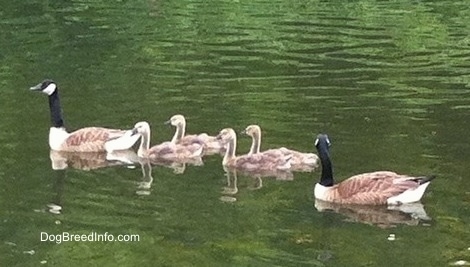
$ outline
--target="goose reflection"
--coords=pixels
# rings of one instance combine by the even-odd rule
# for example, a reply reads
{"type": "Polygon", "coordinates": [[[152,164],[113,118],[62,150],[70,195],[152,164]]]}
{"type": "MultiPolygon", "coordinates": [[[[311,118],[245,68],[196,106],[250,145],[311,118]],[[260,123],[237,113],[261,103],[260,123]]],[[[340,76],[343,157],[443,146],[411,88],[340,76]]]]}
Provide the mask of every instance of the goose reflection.
{"type": "Polygon", "coordinates": [[[79,169],[87,171],[106,167],[128,165],[132,165],[139,163],[139,159],[136,153],[130,150],[120,151],[116,151],[111,153],[95,152],[69,152],[50,150],[50,158],[53,171],[54,170],[63,170],[69,168],[79,169]]]}
{"type": "Polygon", "coordinates": [[[124,151],[115,151],[111,153],[83,152],[67,152],[50,150],[50,157],[52,169],[54,170],[55,180],[53,188],[55,194],[54,195],[50,203],[46,205],[46,210],[53,214],[61,214],[63,210],[63,203],[65,187],[65,180],[67,169],[71,168],[86,171],[96,170],[102,168],[120,166],[124,166],[130,168],[134,168],[138,165],[140,165],[142,172],[142,179],[137,183],[136,190],[136,195],[149,195],[153,181],[152,172],[152,164],[147,160],[139,158],[136,153],[130,150],[124,151]]]}
{"type": "Polygon", "coordinates": [[[318,211],[323,212],[332,211],[343,215],[347,217],[346,221],[353,222],[357,222],[377,226],[381,228],[388,228],[395,227],[400,224],[415,226],[425,222],[429,222],[431,219],[426,213],[422,204],[418,202],[407,204],[392,206],[382,206],[354,205],[336,204],[338,203],[327,202],[316,199],[315,202],[315,207],[318,211]]]}

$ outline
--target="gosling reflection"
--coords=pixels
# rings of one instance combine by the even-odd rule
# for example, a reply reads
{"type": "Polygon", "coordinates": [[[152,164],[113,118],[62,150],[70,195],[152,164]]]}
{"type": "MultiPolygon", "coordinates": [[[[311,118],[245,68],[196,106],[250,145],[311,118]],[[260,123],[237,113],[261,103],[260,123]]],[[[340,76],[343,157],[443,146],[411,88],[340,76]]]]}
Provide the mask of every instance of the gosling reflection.
{"type": "Polygon", "coordinates": [[[149,162],[153,165],[161,166],[166,167],[172,169],[175,174],[182,174],[185,172],[187,165],[194,166],[203,166],[204,164],[202,158],[203,157],[193,157],[195,158],[175,159],[170,160],[160,159],[153,159],[149,162]]]}
{"type": "Polygon", "coordinates": [[[229,171],[225,173],[227,184],[226,186],[223,186],[221,191],[222,195],[219,199],[224,202],[233,202],[237,201],[236,195],[238,192],[238,179],[236,171],[230,172],[232,171],[229,171]]]}
{"type": "Polygon", "coordinates": [[[248,178],[248,181],[245,187],[249,190],[260,190],[263,186],[263,178],[269,177],[278,180],[289,181],[293,180],[293,173],[289,171],[267,170],[262,171],[258,170],[254,171],[241,170],[234,168],[224,168],[226,179],[227,186],[222,187],[220,200],[224,202],[233,202],[237,201],[236,195],[239,191],[238,184],[238,177],[244,177],[248,178]]]}
{"type": "Polygon", "coordinates": [[[142,161],[141,164],[142,175],[142,179],[141,181],[137,183],[137,187],[136,194],[145,196],[146,195],[150,195],[151,191],[151,187],[154,179],[153,180],[152,173],[152,166],[149,161],[142,161]]]}
{"type": "Polygon", "coordinates": [[[419,225],[421,223],[429,222],[431,219],[426,213],[422,204],[418,202],[394,206],[378,206],[356,205],[349,205],[327,202],[316,199],[315,202],[315,207],[318,211],[323,212],[332,211],[343,215],[347,217],[346,221],[353,222],[357,222],[377,226],[381,228],[391,228],[401,224],[413,226],[419,225]]]}

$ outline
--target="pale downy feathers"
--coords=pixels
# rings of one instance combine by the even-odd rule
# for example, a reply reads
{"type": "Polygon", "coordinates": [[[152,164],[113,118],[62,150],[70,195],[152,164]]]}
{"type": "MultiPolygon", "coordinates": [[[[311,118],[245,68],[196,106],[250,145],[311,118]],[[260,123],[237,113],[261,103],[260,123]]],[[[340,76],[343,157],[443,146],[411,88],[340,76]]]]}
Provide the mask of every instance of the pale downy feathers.
{"type": "Polygon", "coordinates": [[[260,126],[256,125],[250,125],[242,132],[252,137],[252,144],[250,149],[249,154],[256,154],[261,153],[276,156],[280,153],[284,155],[291,155],[292,157],[291,162],[292,170],[301,171],[311,171],[319,165],[319,159],[317,155],[313,153],[305,153],[283,147],[276,149],[271,149],[260,152],[260,150],[262,135],[260,126]]]}
{"type": "Polygon", "coordinates": [[[176,127],[176,130],[171,142],[175,144],[186,145],[191,145],[195,143],[200,144],[204,146],[204,154],[207,155],[223,152],[224,146],[221,141],[214,136],[209,136],[208,134],[204,133],[196,135],[185,135],[186,127],[186,121],[183,115],[178,114],[171,117],[166,123],[176,127]]]}
{"type": "Polygon", "coordinates": [[[236,149],[236,145],[237,141],[236,134],[234,130],[230,128],[226,128],[221,130],[217,138],[222,141],[227,145],[225,154],[222,162],[224,166],[237,168],[241,169],[252,170],[289,170],[291,166],[290,162],[291,156],[285,156],[281,155],[277,157],[270,155],[258,154],[235,156],[236,149]]]}
{"type": "Polygon", "coordinates": [[[200,157],[203,153],[203,147],[201,144],[183,145],[175,144],[171,142],[166,142],[150,147],[150,139],[151,133],[149,124],[146,122],[137,122],[132,131],[133,135],[138,135],[142,136],[141,142],[137,153],[139,157],[154,159],[174,160],[200,157]]]}

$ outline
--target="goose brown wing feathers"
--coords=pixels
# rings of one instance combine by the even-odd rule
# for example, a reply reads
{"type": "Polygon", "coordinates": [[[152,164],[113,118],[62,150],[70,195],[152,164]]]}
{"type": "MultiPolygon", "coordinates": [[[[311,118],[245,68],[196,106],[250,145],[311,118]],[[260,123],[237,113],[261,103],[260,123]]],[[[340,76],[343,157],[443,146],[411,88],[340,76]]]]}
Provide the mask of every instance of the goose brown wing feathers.
{"type": "Polygon", "coordinates": [[[385,204],[390,197],[398,195],[409,189],[417,188],[419,184],[414,177],[410,177],[391,172],[381,171],[379,172],[366,173],[354,176],[334,186],[337,199],[341,199],[343,203],[352,203],[385,204]]]}
{"type": "Polygon", "coordinates": [[[105,128],[99,127],[86,127],[88,128],[83,128],[71,133],[70,134],[62,145],[63,150],[67,151],[80,152],[96,152],[105,151],[104,144],[108,141],[113,139],[118,138],[124,135],[125,131],[105,128]]]}

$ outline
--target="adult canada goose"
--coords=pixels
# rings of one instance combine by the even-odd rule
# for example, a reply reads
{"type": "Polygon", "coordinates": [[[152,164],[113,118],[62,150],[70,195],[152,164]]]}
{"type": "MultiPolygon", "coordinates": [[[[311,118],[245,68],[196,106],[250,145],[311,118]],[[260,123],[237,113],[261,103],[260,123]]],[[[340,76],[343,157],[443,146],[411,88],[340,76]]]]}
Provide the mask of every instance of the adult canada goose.
{"type": "Polygon", "coordinates": [[[203,146],[200,144],[196,144],[185,146],[177,144],[170,142],[165,142],[154,146],[150,148],[150,125],[146,122],[142,121],[135,124],[134,128],[132,130],[132,135],[141,135],[142,137],[140,145],[137,153],[139,157],[152,159],[176,160],[188,158],[196,158],[201,156],[203,152],[203,146]]]}
{"type": "Polygon", "coordinates": [[[52,125],[49,132],[49,145],[52,150],[72,152],[101,152],[108,151],[123,150],[131,148],[133,144],[137,142],[139,136],[131,136],[131,131],[125,131],[117,129],[113,129],[98,127],[88,127],[77,130],[71,133],[67,132],[64,127],[64,122],[62,116],[58,87],[54,81],[50,80],[44,80],[44,81],[29,89],[33,91],[39,91],[48,95],[49,99],[49,103],[52,125]]]}
{"type": "Polygon", "coordinates": [[[222,163],[224,167],[235,168],[239,169],[252,170],[288,170],[292,167],[290,163],[291,155],[287,156],[281,155],[277,157],[274,157],[270,155],[258,154],[235,156],[237,139],[235,131],[231,128],[226,128],[221,130],[217,138],[223,141],[224,144],[227,144],[226,151],[222,163]]]}
{"type": "Polygon", "coordinates": [[[319,134],[315,143],[321,162],[322,168],[321,178],[320,182],[315,185],[314,192],[315,198],[325,201],[346,204],[391,205],[397,205],[416,202],[421,199],[427,187],[435,176],[423,177],[412,177],[405,175],[401,175],[394,172],[386,171],[380,171],[360,174],[351,177],[337,184],[334,183],[331,161],[329,157],[329,148],[331,144],[326,134],[319,134]]]}
{"type": "Polygon", "coordinates": [[[265,153],[271,155],[276,155],[279,153],[286,155],[292,155],[291,164],[293,170],[304,171],[310,171],[317,167],[319,163],[319,159],[317,155],[313,153],[304,153],[283,147],[276,149],[271,149],[260,152],[261,138],[261,130],[260,126],[256,125],[250,125],[242,132],[252,137],[252,144],[250,149],[249,154],[265,153]]]}
{"type": "Polygon", "coordinates": [[[205,155],[220,153],[224,149],[224,145],[214,136],[210,136],[206,133],[195,135],[185,135],[186,123],[185,116],[178,114],[171,117],[166,123],[176,127],[176,130],[171,142],[175,144],[187,145],[191,145],[195,143],[202,144],[204,147],[204,153],[205,155]]]}

